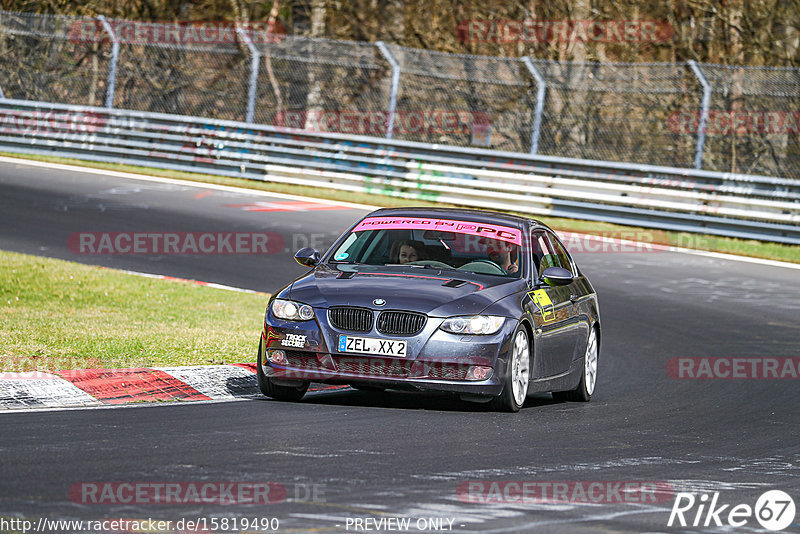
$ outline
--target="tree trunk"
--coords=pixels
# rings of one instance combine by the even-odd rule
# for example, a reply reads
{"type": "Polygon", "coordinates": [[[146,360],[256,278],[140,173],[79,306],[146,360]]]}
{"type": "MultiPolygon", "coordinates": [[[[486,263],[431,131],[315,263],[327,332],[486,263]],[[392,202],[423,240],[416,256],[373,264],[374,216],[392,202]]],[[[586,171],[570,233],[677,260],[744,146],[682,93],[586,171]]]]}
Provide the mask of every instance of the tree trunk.
{"type": "MultiPolygon", "coordinates": [[[[266,44],[264,48],[264,56],[265,66],[275,99],[275,118],[279,118],[283,117],[284,111],[284,104],[280,86],[272,66],[269,43],[269,36],[265,36],[264,41],[266,44]]],[[[266,34],[274,33],[277,26],[277,18],[280,8],[280,0],[274,0],[268,19],[266,34]]]]}
{"type": "MultiPolygon", "coordinates": [[[[314,128],[314,125],[319,123],[318,116],[323,110],[322,85],[317,76],[315,69],[318,67],[313,63],[307,64],[308,74],[308,91],[306,99],[306,104],[305,129],[314,128]]],[[[325,34],[326,4],[326,0],[311,0],[311,17],[310,38],[322,38],[325,34]]],[[[312,43],[312,53],[314,53],[314,44],[312,43]]]]}

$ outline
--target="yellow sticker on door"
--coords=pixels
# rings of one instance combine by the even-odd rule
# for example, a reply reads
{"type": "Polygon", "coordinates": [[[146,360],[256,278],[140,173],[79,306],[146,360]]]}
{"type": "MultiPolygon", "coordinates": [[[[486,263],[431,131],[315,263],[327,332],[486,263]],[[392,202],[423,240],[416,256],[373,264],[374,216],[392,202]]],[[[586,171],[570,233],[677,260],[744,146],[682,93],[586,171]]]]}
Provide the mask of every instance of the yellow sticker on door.
{"type": "Polygon", "coordinates": [[[528,292],[528,295],[541,314],[543,322],[547,322],[551,320],[555,319],[555,308],[549,296],[545,290],[541,289],[528,292]]]}

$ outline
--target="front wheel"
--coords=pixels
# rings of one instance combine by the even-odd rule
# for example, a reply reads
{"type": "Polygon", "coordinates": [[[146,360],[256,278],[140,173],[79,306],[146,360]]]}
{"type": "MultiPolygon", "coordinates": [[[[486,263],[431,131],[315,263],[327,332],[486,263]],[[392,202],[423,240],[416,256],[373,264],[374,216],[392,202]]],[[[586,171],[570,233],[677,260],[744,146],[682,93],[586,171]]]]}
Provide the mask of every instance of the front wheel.
{"type": "Polygon", "coordinates": [[[530,346],[527,331],[521,322],[513,336],[511,352],[507,364],[502,394],[493,400],[493,408],[503,411],[518,412],[526,400],[530,376],[530,346]]]}
{"type": "Polygon", "coordinates": [[[597,375],[599,351],[596,328],[592,327],[589,336],[587,343],[587,347],[584,359],[584,371],[578,386],[574,389],[569,391],[553,392],[553,399],[560,401],[587,402],[590,400],[595,388],[597,375]]]}
{"type": "Polygon", "coordinates": [[[305,394],[309,386],[309,382],[303,382],[297,386],[286,386],[274,384],[272,380],[264,375],[262,370],[263,340],[259,344],[257,363],[257,380],[260,391],[266,396],[273,398],[280,401],[299,401],[305,394]]]}

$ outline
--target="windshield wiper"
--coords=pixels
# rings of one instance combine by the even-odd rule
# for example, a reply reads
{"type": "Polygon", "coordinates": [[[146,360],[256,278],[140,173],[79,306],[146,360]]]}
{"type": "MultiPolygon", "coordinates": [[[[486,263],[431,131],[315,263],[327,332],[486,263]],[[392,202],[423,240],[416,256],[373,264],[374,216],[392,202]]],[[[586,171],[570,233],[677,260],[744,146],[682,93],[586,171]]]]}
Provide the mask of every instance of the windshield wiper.
{"type": "Polygon", "coordinates": [[[428,269],[433,269],[447,271],[452,271],[463,272],[465,271],[461,271],[456,268],[452,267],[446,267],[430,265],[424,265],[423,268],[428,269]]]}
{"type": "MultiPolygon", "coordinates": [[[[451,267],[446,267],[431,265],[425,265],[413,264],[405,263],[407,264],[397,263],[391,263],[383,265],[387,266],[391,266],[408,267],[420,269],[420,268],[425,269],[448,270],[455,271],[458,269],[451,267]]],[[[463,272],[462,270],[458,272],[463,272]]]]}

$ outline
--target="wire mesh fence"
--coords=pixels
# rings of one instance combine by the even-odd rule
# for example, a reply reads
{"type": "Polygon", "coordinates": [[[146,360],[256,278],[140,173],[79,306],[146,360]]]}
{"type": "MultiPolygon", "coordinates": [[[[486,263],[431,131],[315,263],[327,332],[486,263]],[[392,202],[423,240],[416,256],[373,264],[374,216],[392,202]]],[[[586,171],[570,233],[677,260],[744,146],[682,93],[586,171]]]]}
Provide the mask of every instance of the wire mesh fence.
{"type": "Polygon", "coordinates": [[[114,106],[120,108],[236,120],[242,120],[247,101],[249,62],[234,45],[194,46],[178,46],[166,44],[121,44],[114,106]]]}
{"type": "Polygon", "coordinates": [[[494,149],[521,152],[528,152],[535,104],[535,86],[523,63],[517,59],[498,58],[440,53],[389,45],[389,50],[399,63],[400,77],[397,105],[399,124],[395,137],[400,139],[465,146],[489,146],[494,149]]]}
{"type": "Polygon", "coordinates": [[[253,35],[261,56],[255,111],[255,122],[317,131],[382,136],[386,134],[385,114],[389,102],[391,68],[373,44],[283,36],[265,40],[253,35]]]}
{"type": "Polygon", "coordinates": [[[685,64],[626,64],[562,63],[550,61],[534,61],[545,79],[549,95],[545,105],[540,153],[549,155],[587,159],[636,162],[691,167],[695,151],[696,132],[679,132],[671,127],[671,116],[683,109],[699,109],[702,93],[697,80],[685,64]]]}
{"type": "Polygon", "coordinates": [[[790,177],[800,176],[800,69],[735,67],[704,64],[693,70],[688,63],[581,63],[449,54],[389,45],[268,34],[262,29],[226,23],[204,26],[0,12],[0,97],[149,111],[252,122],[305,130],[365,135],[432,143],[575,158],[690,167],[702,162],[702,169],[790,177]],[[703,107],[704,86],[711,105],[703,107]],[[709,82],[705,87],[697,73],[709,82]]]}
{"type": "Polygon", "coordinates": [[[5,97],[96,106],[103,106],[111,54],[111,47],[108,41],[81,41],[70,37],[70,30],[78,19],[67,17],[44,16],[0,11],[0,87],[5,97]]]}
{"type": "Polygon", "coordinates": [[[706,149],[703,155],[703,168],[746,173],[793,177],[800,177],[800,70],[787,68],[761,68],[709,65],[703,64],[702,68],[712,87],[712,94],[707,131],[706,149]]]}

